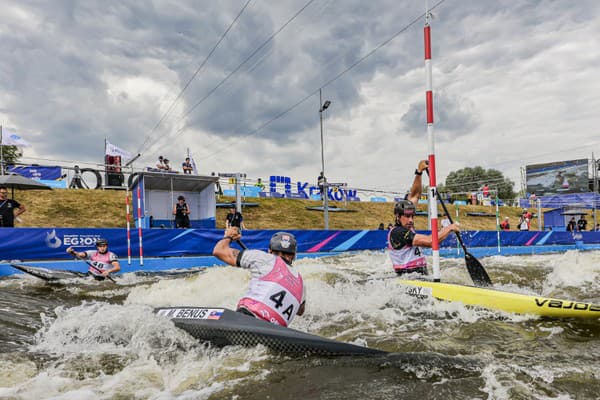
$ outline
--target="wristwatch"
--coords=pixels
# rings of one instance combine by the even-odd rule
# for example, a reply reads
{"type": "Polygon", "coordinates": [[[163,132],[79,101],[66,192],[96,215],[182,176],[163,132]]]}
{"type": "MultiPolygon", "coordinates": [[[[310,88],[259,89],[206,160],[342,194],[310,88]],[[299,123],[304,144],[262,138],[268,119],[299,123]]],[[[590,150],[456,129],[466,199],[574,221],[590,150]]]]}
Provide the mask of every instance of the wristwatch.
{"type": "Polygon", "coordinates": [[[424,172],[419,172],[418,169],[415,169],[415,175],[417,175],[421,176],[423,173],[424,172]]]}

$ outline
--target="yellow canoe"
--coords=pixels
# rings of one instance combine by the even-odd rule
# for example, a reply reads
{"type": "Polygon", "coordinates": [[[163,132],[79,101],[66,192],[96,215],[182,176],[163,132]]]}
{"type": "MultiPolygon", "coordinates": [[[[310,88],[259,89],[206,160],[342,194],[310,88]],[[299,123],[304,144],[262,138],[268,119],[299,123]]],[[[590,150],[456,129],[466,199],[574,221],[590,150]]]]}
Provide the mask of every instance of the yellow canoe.
{"type": "Polygon", "coordinates": [[[476,306],[489,309],[521,314],[531,314],[556,318],[600,318],[600,305],[596,304],[550,298],[540,296],[512,293],[494,289],[446,283],[415,280],[400,280],[401,284],[407,286],[407,294],[419,298],[434,297],[441,300],[461,302],[466,305],[476,306]]]}

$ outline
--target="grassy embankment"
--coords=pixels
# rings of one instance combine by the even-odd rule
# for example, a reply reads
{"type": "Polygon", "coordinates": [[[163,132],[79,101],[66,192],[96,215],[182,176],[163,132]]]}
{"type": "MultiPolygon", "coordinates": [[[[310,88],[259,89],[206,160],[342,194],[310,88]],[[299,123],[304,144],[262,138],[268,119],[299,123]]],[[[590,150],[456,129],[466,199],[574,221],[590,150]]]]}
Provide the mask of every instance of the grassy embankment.
{"type": "MultiPolygon", "coordinates": [[[[15,191],[15,199],[26,206],[27,212],[21,216],[22,222],[16,223],[16,227],[125,227],[125,192],[108,190],[72,190],[66,189],[47,191],[15,191]]],[[[319,206],[321,202],[299,200],[260,198],[251,198],[248,202],[259,203],[259,207],[248,207],[243,210],[246,229],[323,229],[323,217],[321,212],[305,210],[307,206],[319,206]]],[[[393,203],[349,202],[346,208],[355,212],[329,212],[330,229],[376,229],[382,221],[386,227],[388,223],[393,222],[393,203]]],[[[460,206],[458,219],[463,230],[496,230],[496,218],[466,216],[468,212],[495,213],[495,208],[487,206],[460,206]]],[[[516,207],[500,207],[500,217],[509,216],[513,231],[516,227],[522,209],[516,207]]],[[[217,228],[223,228],[227,209],[217,208],[217,228]]],[[[427,229],[427,217],[417,216],[415,221],[416,229],[427,229]]],[[[220,197],[217,202],[229,202],[235,199],[227,197],[220,197]]],[[[449,207],[452,217],[456,219],[456,210],[454,206],[449,207]]],[[[532,220],[532,229],[538,229],[537,218],[532,220]]],[[[344,203],[330,202],[331,206],[344,207],[344,203]]],[[[426,211],[426,205],[419,205],[417,210],[426,211]]],[[[443,210],[439,207],[440,215],[443,210]]]]}

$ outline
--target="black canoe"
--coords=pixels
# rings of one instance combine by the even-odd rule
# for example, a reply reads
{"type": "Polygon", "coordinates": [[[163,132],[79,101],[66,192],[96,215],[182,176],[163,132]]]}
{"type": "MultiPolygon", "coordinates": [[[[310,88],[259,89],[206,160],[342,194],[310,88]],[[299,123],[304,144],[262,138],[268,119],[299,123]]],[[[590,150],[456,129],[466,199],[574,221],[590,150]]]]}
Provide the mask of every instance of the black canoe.
{"type": "Polygon", "coordinates": [[[66,270],[51,269],[40,267],[35,267],[27,265],[19,264],[11,264],[12,267],[21,271],[25,273],[47,281],[55,281],[63,279],[69,279],[86,277],[88,274],[79,272],[66,270]]]}
{"type": "Polygon", "coordinates": [[[194,337],[202,341],[208,341],[217,346],[236,345],[251,347],[260,344],[276,352],[294,355],[303,355],[310,354],[324,356],[373,355],[387,354],[387,352],[333,340],[272,324],[247,315],[223,308],[213,307],[181,307],[172,307],[158,308],[154,311],[159,315],[172,319],[176,327],[184,330],[194,337]]]}

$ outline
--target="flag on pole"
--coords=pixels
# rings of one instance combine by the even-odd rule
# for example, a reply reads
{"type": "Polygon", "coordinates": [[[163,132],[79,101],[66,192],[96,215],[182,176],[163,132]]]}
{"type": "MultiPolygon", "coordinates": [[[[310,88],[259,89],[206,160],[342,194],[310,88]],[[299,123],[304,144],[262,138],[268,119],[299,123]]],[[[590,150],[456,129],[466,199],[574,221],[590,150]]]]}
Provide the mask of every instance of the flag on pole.
{"type": "Polygon", "coordinates": [[[28,147],[31,145],[22,138],[13,132],[3,127],[2,130],[1,145],[11,146],[24,147],[28,147]]]}
{"type": "Polygon", "coordinates": [[[195,161],[193,157],[190,157],[190,159],[193,171],[193,174],[197,175],[198,173],[198,172],[195,161]]]}
{"type": "Polygon", "coordinates": [[[106,142],[106,155],[113,156],[120,156],[123,162],[125,163],[131,159],[132,159],[133,155],[133,154],[114,145],[107,141],[106,142]]]}

